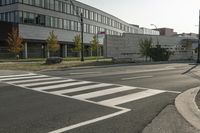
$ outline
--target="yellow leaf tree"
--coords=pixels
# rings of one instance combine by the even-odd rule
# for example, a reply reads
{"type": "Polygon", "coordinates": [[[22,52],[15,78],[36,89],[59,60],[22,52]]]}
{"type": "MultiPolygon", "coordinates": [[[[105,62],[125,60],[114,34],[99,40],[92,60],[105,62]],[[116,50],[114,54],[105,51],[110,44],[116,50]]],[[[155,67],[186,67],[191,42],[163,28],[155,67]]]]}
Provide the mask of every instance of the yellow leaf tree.
{"type": "Polygon", "coordinates": [[[48,52],[53,53],[57,52],[60,48],[60,45],[59,45],[57,37],[54,33],[54,31],[50,32],[48,37],[46,41],[47,43],[48,52]]]}
{"type": "Polygon", "coordinates": [[[73,40],[74,44],[74,48],[72,48],[73,53],[74,52],[77,52],[79,55],[80,57],[81,47],[81,39],[80,35],[76,35],[73,40]]]}
{"type": "Polygon", "coordinates": [[[19,31],[15,28],[14,27],[10,33],[8,33],[8,37],[6,41],[7,41],[8,45],[8,51],[15,54],[15,55],[18,60],[19,56],[19,53],[23,50],[23,46],[22,41],[23,43],[23,38],[19,36],[18,32],[19,31]]]}
{"type": "Polygon", "coordinates": [[[97,40],[97,35],[94,35],[93,38],[90,43],[91,45],[89,49],[91,51],[91,55],[92,57],[92,53],[96,51],[97,51],[97,49],[99,45],[98,38],[97,40]]]}

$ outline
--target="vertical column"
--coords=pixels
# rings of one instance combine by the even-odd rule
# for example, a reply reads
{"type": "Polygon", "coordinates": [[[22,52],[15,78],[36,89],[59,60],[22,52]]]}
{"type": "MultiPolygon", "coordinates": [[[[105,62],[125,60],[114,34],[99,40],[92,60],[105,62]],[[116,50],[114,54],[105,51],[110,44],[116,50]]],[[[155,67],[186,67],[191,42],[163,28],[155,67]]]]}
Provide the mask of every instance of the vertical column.
{"type": "Polygon", "coordinates": [[[27,42],[25,42],[24,45],[24,58],[27,59],[28,57],[27,44],[27,42]]]}
{"type": "Polygon", "coordinates": [[[62,55],[63,53],[63,58],[66,58],[68,54],[67,49],[68,51],[67,44],[63,44],[62,50],[63,48],[62,53],[63,51],[62,55]]]}

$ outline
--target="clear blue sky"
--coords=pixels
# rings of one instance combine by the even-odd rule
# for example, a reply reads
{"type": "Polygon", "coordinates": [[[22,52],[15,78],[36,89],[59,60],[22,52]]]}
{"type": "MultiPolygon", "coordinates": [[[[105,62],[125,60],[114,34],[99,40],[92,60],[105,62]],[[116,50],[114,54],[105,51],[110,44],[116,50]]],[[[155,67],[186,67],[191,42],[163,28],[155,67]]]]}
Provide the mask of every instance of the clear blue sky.
{"type": "Polygon", "coordinates": [[[173,28],[176,32],[180,33],[184,32],[188,33],[192,32],[194,33],[198,33],[198,27],[194,25],[198,25],[199,12],[200,6],[200,0],[77,0],[84,3],[95,7],[113,15],[129,23],[137,24],[141,26],[142,27],[152,28],[154,27],[150,26],[151,23],[156,24],[158,28],[164,27],[173,28]]]}

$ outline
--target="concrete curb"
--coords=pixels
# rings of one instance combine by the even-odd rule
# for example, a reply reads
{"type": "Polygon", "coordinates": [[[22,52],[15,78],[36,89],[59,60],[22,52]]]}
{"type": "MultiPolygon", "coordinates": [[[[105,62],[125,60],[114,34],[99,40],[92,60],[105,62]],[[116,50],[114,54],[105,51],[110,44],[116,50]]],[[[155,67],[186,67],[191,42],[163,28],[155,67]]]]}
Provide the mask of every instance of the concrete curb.
{"type": "Polygon", "coordinates": [[[196,88],[191,89],[181,94],[177,97],[175,101],[175,105],[179,113],[193,126],[199,130],[200,130],[200,110],[199,110],[197,105],[196,104],[195,100],[196,96],[200,89],[200,87],[196,87],[196,88]]]}

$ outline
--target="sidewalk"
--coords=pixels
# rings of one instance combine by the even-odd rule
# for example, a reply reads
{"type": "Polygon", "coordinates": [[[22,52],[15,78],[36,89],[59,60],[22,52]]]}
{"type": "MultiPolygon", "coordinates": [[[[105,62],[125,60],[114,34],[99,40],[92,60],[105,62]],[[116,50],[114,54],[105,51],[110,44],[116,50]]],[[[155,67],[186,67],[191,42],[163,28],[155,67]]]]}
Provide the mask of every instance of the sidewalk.
{"type": "Polygon", "coordinates": [[[200,133],[200,111],[198,107],[199,105],[200,107],[200,100],[199,102],[200,97],[200,93],[198,93],[200,89],[200,87],[198,87],[189,90],[181,94],[176,98],[175,103],[175,107],[174,105],[170,105],[165,108],[143,131],[142,133],[200,133]],[[197,95],[197,99],[196,97],[197,95]]]}

